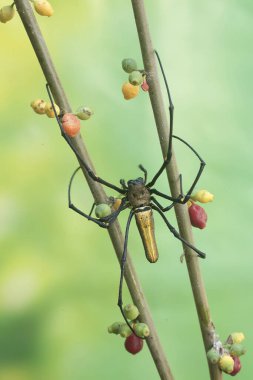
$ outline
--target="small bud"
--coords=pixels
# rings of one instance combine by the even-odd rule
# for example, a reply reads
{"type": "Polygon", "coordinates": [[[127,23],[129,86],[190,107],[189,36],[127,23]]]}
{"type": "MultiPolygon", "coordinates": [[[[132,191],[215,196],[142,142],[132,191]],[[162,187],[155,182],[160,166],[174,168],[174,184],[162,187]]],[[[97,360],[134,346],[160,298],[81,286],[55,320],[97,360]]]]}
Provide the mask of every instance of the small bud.
{"type": "Polygon", "coordinates": [[[121,325],[119,329],[119,332],[120,336],[125,338],[129,337],[132,333],[132,331],[129,326],[125,323],[121,324],[121,325]]]}
{"type": "Polygon", "coordinates": [[[133,86],[131,83],[127,82],[123,84],[122,88],[122,92],[125,99],[128,100],[133,98],[137,96],[139,92],[139,86],[133,86]]]}
{"type": "MultiPolygon", "coordinates": [[[[46,103],[45,110],[46,115],[50,118],[54,118],[55,117],[55,113],[53,107],[51,103],[46,103]]],[[[57,115],[61,114],[60,113],[60,109],[54,102],[54,107],[57,115]]]]}
{"type": "Polygon", "coordinates": [[[233,371],[229,373],[229,375],[234,376],[241,370],[241,363],[239,358],[237,357],[232,358],[234,359],[234,364],[233,371]]]}
{"type": "Polygon", "coordinates": [[[98,204],[95,208],[95,213],[96,217],[100,219],[101,218],[108,216],[110,213],[111,215],[111,210],[109,206],[109,205],[102,203],[100,204],[98,204]]]}
{"type": "Polygon", "coordinates": [[[122,67],[125,72],[130,73],[135,70],[137,70],[137,64],[135,60],[131,58],[127,58],[122,60],[122,67]]]}
{"type": "Polygon", "coordinates": [[[120,206],[122,202],[123,201],[119,198],[113,198],[112,206],[112,210],[115,211],[117,211],[120,206]]]}
{"type": "Polygon", "coordinates": [[[227,373],[231,373],[233,371],[234,365],[234,361],[232,357],[229,355],[226,354],[222,355],[219,361],[219,368],[223,371],[227,373]]]}
{"type": "Polygon", "coordinates": [[[133,304],[128,304],[124,306],[124,313],[126,318],[130,320],[135,320],[139,315],[139,311],[137,307],[133,304]]]}
{"type": "Polygon", "coordinates": [[[238,357],[245,354],[246,352],[246,350],[241,343],[235,343],[231,345],[230,350],[230,355],[238,357]]]}
{"type": "Polygon", "coordinates": [[[11,5],[9,6],[5,6],[0,9],[0,22],[5,23],[9,21],[14,17],[15,13],[14,7],[11,5]]]}
{"type": "Polygon", "coordinates": [[[143,347],[143,340],[135,335],[133,334],[130,335],[130,336],[126,338],[125,343],[125,349],[130,353],[134,355],[141,351],[143,347]]]}
{"type": "Polygon", "coordinates": [[[78,108],[75,114],[78,118],[82,120],[86,120],[90,118],[90,116],[94,114],[94,112],[88,107],[82,106],[78,108]]]}
{"type": "Polygon", "coordinates": [[[147,79],[144,79],[142,84],[141,85],[142,90],[146,92],[149,91],[149,86],[146,80],[147,79]]]}
{"type": "Polygon", "coordinates": [[[220,358],[220,354],[213,348],[211,348],[207,353],[207,357],[208,361],[212,363],[213,364],[214,364],[218,363],[220,358]]]}
{"type": "Polygon", "coordinates": [[[35,112],[38,114],[45,114],[46,112],[46,107],[47,103],[43,100],[41,99],[37,99],[33,101],[32,100],[31,104],[30,104],[34,111],[35,112]]]}
{"type": "Polygon", "coordinates": [[[137,335],[142,338],[145,338],[149,336],[150,335],[150,331],[148,326],[144,323],[136,323],[134,326],[134,330],[136,334],[137,335]]]}
{"type": "Polygon", "coordinates": [[[65,113],[62,118],[62,126],[64,131],[68,136],[73,137],[74,137],[79,133],[80,129],[81,126],[80,121],[76,116],[70,113],[65,113]]]}
{"type": "Polygon", "coordinates": [[[143,78],[142,74],[138,71],[134,71],[129,74],[129,78],[128,78],[130,83],[134,86],[138,86],[142,84],[143,82],[143,78]]]}
{"type": "Polygon", "coordinates": [[[190,217],[191,225],[200,229],[202,229],[206,227],[207,217],[207,215],[204,209],[200,206],[194,203],[191,203],[193,204],[189,207],[188,208],[189,215],[190,217]]]}
{"type": "Polygon", "coordinates": [[[108,327],[108,332],[110,333],[119,334],[119,331],[122,324],[125,324],[122,322],[114,322],[113,324],[108,327]]]}
{"type": "Polygon", "coordinates": [[[202,202],[200,203],[205,203],[212,202],[215,196],[206,190],[199,190],[199,191],[192,195],[191,194],[191,199],[195,201],[202,202]]]}
{"type": "Polygon", "coordinates": [[[240,332],[235,332],[230,335],[228,339],[228,343],[241,343],[245,338],[244,334],[240,332]]]}
{"type": "Polygon", "coordinates": [[[43,16],[47,16],[49,17],[53,15],[54,11],[50,3],[46,0],[34,0],[33,3],[35,11],[39,14],[43,16]]]}

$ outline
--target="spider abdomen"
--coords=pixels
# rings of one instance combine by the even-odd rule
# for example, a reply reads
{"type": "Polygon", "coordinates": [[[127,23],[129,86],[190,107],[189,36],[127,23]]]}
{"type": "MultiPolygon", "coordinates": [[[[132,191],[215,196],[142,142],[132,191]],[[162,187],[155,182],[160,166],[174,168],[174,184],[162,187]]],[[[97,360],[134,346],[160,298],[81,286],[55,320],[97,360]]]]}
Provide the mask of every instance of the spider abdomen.
{"type": "Polygon", "coordinates": [[[158,251],[155,238],[154,229],[154,223],[153,212],[150,206],[146,207],[140,207],[135,209],[137,210],[134,210],[136,223],[142,240],[147,260],[151,263],[155,263],[158,259],[158,251]]]}

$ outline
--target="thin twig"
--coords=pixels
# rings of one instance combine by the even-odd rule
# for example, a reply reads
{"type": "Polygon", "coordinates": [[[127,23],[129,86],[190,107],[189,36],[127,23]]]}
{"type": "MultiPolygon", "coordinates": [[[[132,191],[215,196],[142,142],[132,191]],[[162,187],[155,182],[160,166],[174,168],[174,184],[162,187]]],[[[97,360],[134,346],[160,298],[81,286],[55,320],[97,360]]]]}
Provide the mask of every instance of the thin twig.
{"type": "MultiPolygon", "coordinates": [[[[55,100],[59,107],[67,112],[71,112],[71,109],[53,64],[45,42],[42,35],[28,0],[15,0],[16,6],[27,33],[46,79],[49,84],[55,100]]],[[[149,325],[151,335],[147,340],[150,351],[161,379],[164,380],[174,380],[171,371],[158,337],[152,318],[148,305],[143,293],[129,254],[125,269],[125,279],[134,303],[136,304],[140,312],[142,320],[149,325]]],[[[122,255],[124,239],[119,225],[116,220],[108,230],[114,248],[119,261],[122,255]]],[[[100,203],[105,202],[106,198],[105,192],[100,184],[92,180],[79,162],[94,198],[96,202],[100,203]]],[[[73,144],[79,153],[80,157],[95,171],[81,136],[81,134],[72,139],[73,144]]]]}
{"type": "MultiPolygon", "coordinates": [[[[165,158],[168,148],[168,143],[169,127],[164,105],[157,71],[154,51],[149,30],[148,23],[143,0],[132,0],[132,4],[140,43],[145,71],[148,73],[150,90],[149,92],[155,120],[163,155],[165,158]]],[[[206,351],[212,347],[214,334],[214,326],[211,319],[207,297],[204,284],[199,266],[199,261],[194,252],[188,246],[183,245],[190,280],[198,316],[204,344],[206,351]]],[[[194,245],[192,230],[186,205],[176,205],[175,210],[180,233],[183,238],[193,245],[194,245]]],[[[172,196],[176,197],[180,194],[179,179],[179,174],[174,153],[169,166],[166,168],[172,196]]],[[[211,380],[222,380],[222,373],[217,365],[213,365],[208,362],[210,375],[211,380]]]]}

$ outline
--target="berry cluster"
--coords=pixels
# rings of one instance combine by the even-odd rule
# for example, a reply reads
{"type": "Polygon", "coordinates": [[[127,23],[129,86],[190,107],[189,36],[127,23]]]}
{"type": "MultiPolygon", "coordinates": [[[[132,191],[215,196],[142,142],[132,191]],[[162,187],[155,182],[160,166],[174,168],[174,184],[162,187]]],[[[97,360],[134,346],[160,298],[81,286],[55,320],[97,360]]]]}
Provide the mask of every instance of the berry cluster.
{"type": "MultiPolygon", "coordinates": [[[[49,17],[53,15],[54,11],[49,1],[45,0],[30,0],[33,4],[35,11],[40,15],[49,17]]],[[[9,21],[14,17],[15,13],[14,6],[14,2],[13,4],[6,6],[2,7],[0,10],[0,22],[5,23],[9,21]]]]}
{"type": "Polygon", "coordinates": [[[59,107],[54,102],[53,106],[52,104],[41,99],[37,99],[31,102],[31,106],[37,114],[46,114],[48,117],[53,118],[55,117],[55,113],[61,117],[61,121],[64,132],[70,137],[75,137],[80,131],[81,125],[79,119],[85,120],[89,119],[93,112],[89,107],[82,106],[78,108],[75,114],[69,113],[65,113],[62,115],[59,107]]]}
{"type": "Polygon", "coordinates": [[[193,195],[192,194],[190,199],[187,204],[188,204],[188,210],[191,223],[191,225],[197,228],[202,229],[206,227],[207,217],[207,215],[203,207],[200,206],[195,203],[196,201],[202,203],[207,203],[213,201],[214,197],[214,195],[210,193],[206,190],[200,190],[193,195]]]}
{"type": "Polygon", "coordinates": [[[213,347],[207,352],[207,357],[209,361],[213,364],[218,364],[219,368],[224,372],[234,377],[241,369],[241,363],[239,357],[247,352],[241,342],[244,340],[244,334],[237,332],[230,334],[224,345],[219,341],[215,342],[213,347]]]}
{"type": "Polygon", "coordinates": [[[148,91],[149,89],[148,83],[147,83],[146,79],[146,75],[144,71],[145,70],[138,70],[137,68],[137,64],[135,60],[131,58],[127,58],[122,60],[122,67],[125,72],[129,74],[128,81],[123,84],[122,88],[122,92],[125,99],[128,100],[133,98],[137,96],[139,92],[139,88],[141,87],[143,91],[148,91]]]}
{"type": "Polygon", "coordinates": [[[108,327],[108,332],[114,334],[119,335],[125,339],[125,348],[129,353],[136,354],[142,350],[143,346],[143,340],[150,335],[150,331],[148,327],[145,323],[141,323],[138,321],[139,311],[135,305],[131,304],[124,305],[124,313],[126,317],[129,321],[129,325],[124,322],[115,322],[108,327]],[[131,325],[132,329],[128,326],[131,325]]]}

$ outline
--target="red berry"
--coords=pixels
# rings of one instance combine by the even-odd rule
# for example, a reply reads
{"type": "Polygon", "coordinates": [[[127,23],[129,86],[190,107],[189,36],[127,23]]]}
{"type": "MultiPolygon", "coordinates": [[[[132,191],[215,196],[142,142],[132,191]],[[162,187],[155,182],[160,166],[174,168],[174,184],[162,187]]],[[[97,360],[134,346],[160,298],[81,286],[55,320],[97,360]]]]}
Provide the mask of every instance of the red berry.
{"type": "Polygon", "coordinates": [[[233,371],[229,373],[229,375],[234,376],[241,370],[241,363],[239,357],[235,357],[237,356],[233,357],[234,362],[234,366],[233,371]]]}
{"type": "Polygon", "coordinates": [[[142,90],[146,92],[147,91],[149,91],[149,86],[145,79],[144,79],[143,83],[141,85],[142,90]]]}
{"type": "Polygon", "coordinates": [[[143,347],[143,339],[142,339],[138,337],[134,334],[132,334],[126,338],[125,343],[125,347],[128,352],[134,355],[141,351],[143,347]]]}
{"type": "Polygon", "coordinates": [[[204,209],[200,206],[194,203],[192,203],[192,205],[188,208],[190,219],[192,226],[202,229],[206,227],[207,215],[204,209]]]}
{"type": "Polygon", "coordinates": [[[80,129],[80,122],[78,118],[73,114],[69,113],[65,113],[63,117],[62,118],[62,126],[64,131],[68,136],[73,137],[77,135],[79,133],[80,129]]]}

